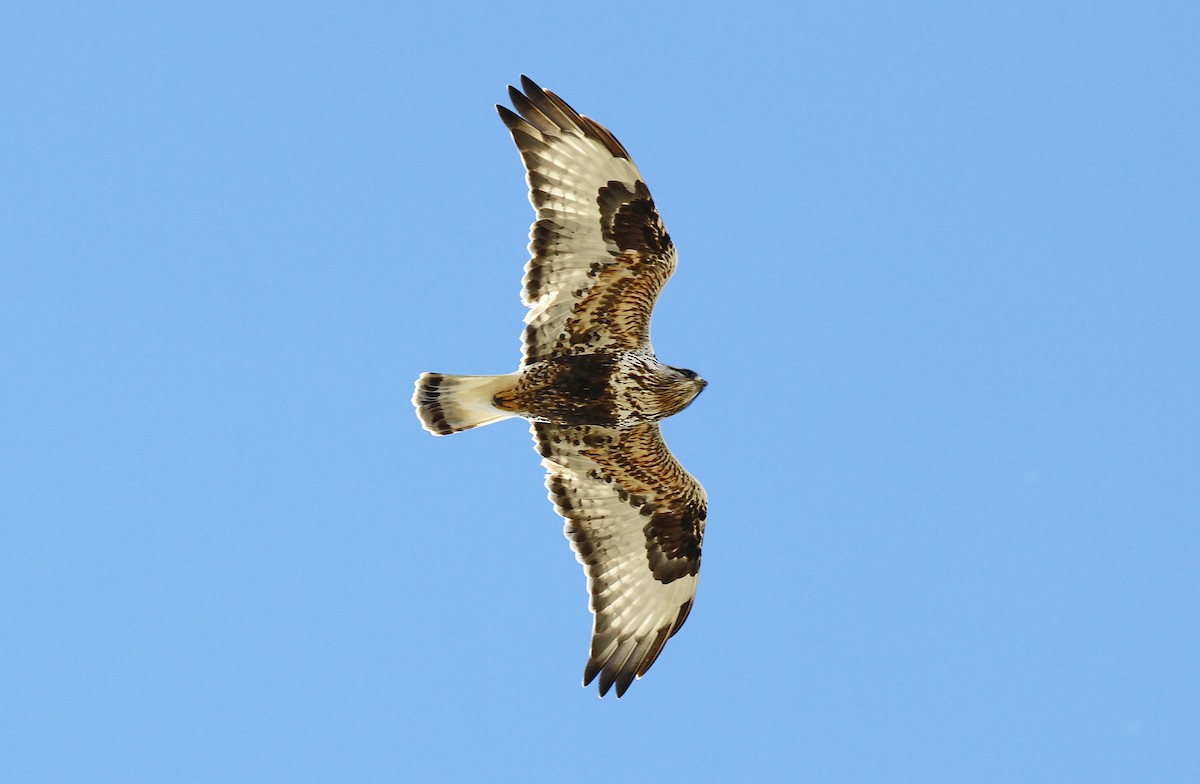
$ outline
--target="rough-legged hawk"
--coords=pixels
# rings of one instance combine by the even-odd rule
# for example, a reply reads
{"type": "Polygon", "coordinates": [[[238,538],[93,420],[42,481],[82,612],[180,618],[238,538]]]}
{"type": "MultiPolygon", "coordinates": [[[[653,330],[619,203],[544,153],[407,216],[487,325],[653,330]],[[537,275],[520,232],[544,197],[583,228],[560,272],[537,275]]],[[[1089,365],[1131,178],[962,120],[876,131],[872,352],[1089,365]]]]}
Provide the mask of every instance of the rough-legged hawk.
{"type": "Polygon", "coordinates": [[[694,372],[661,364],[652,350],[649,329],[653,304],[676,265],[676,252],[639,173],[626,150],[607,129],[523,76],[522,89],[508,88],[515,112],[497,107],[521,154],[536,215],[523,282],[523,301],[529,306],[523,338],[524,359],[517,373],[495,376],[461,376],[425,373],[418,379],[413,400],[424,428],[441,436],[519,415],[531,421],[536,447],[548,472],[549,497],[566,522],[565,532],[587,575],[595,626],[583,685],[598,677],[601,697],[615,684],[618,697],[651,667],[666,642],[683,625],[694,600],[707,505],[705,491],[668,451],[656,421],[685,409],[707,384],[694,372]]]}

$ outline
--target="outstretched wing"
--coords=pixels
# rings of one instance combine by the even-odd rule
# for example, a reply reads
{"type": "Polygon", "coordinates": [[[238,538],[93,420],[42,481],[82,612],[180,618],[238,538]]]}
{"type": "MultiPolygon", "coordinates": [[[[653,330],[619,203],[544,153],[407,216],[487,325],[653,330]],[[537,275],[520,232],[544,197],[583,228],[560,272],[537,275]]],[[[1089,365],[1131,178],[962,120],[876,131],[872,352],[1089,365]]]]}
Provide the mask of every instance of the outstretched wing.
{"type": "Polygon", "coordinates": [[[530,254],[523,281],[523,300],[529,307],[523,341],[525,363],[565,354],[625,349],[650,348],[649,325],[654,302],[676,265],[676,251],[659,217],[647,187],[625,149],[606,128],[573,110],[565,101],[522,76],[523,93],[512,86],[508,92],[518,115],[502,106],[496,106],[522,156],[537,217],[531,228],[530,254]]]}
{"type": "Polygon", "coordinates": [[[594,620],[590,657],[583,678],[586,686],[598,675],[601,697],[615,684],[618,697],[653,664],[668,638],[681,628],[690,610],[695,593],[707,506],[704,489],[669,452],[655,422],[622,429],[533,423],[532,433],[548,473],[546,482],[551,500],[566,521],[564,530],[586,572],[594,620]]]}

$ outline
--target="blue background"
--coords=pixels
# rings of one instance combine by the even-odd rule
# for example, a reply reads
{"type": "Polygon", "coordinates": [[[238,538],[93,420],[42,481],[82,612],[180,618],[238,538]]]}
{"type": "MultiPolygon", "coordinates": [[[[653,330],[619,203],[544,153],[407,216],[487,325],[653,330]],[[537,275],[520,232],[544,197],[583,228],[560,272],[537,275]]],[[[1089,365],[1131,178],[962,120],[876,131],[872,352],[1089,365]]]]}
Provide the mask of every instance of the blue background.
{"type": "Polygon", "coordinates": [[[0,14],[0,770],[16,782],[354,782],[413,781],[1200,782],[1200,142],[1200,11],[1194,2],[868,3],[9,3],[0,14]],[[695,612],[649,674],[619,702],[579,688],[590,628],[583,577],[548,503],[526,429],[514,421],[441,440],[422,432],[408,402],[418,372],[500,373],[516,368],[529,209],[517,153],[491,106],[525,72],[613,130],[637,159],[682,256],[654,319],[659,356],[707,377],[709,390],[664,428],[671,447],[712,497],[703,571],[695,612]]]}

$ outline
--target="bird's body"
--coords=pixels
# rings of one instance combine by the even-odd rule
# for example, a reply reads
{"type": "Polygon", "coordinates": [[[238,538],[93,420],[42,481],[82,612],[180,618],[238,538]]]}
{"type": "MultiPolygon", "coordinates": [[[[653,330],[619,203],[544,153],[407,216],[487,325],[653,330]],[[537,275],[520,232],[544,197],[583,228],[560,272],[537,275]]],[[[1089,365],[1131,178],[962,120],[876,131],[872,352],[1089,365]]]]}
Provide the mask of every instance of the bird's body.
{"type": "Polygon", "coordinates": [[[413,400],[425,429],[441,436],[519,415],[531,421],[536,448],[543,457],[550,498],[566,521],[565,532],[586,570],[595,622],[585,685],[599,675],[601,696],[615,683],[619,697],[649,667],[692,609],[708,500],[702,488],[665,447],[657,421],[685,409],[707,384],[693,372],[659,362],[649,342],[650,315],[659,292],[676,267],[676,250],[628,153],[607,130],[523,76],[524,93],[509,88],[517,114],[497,106],[521,153],[538,218],[531,230],[531,258],[525,269],[523,297],[530,309],[523,336],[524,360],[517,373],[495,376],[461,376],[427,373],[418,378],[413,400]]]}
{"type": "Polygon", "coordinates": [[[636,350],[566,355],[538,361],[524,367],[515,386],[494,396],[494,404],[498,409],[517,414],[533,421],[572,425],[594,425],[610,427],[622,427],[656,421],[676,413],[688,405],[702,388],[695,378],[661,363],[649,351],[636,350]]]}

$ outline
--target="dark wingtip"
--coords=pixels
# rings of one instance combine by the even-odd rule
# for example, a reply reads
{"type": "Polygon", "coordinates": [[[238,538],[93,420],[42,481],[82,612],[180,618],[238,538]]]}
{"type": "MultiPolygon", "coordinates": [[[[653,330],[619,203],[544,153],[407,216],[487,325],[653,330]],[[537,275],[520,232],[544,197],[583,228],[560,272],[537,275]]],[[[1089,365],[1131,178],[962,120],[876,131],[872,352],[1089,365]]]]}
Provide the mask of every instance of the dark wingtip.
{"type": "Polygon", "coordinates": [[[497,103],[495,107],[503,123],[511,129],[519,126],[522,121],[520,117],[509,108],[497,103]]]}
{"type": "Polygon", "coordinates": [[[523,73],[520,77],[521,85],[527,95],[531,92],[541,92],[541,87],[536,82],[523,73]]]}
{"type": "Polygon", "coordinates": [[[586,665],[583,680],[583,686],[588,687],[600,675],[600,680],[598,684],[598,697],[604,698],[615,683],[617,687],[616,696],[620,697],[628,687],[628,683],[618,681],[613,674],[605,671],[603,663],[591,658],[586,665]]]}

